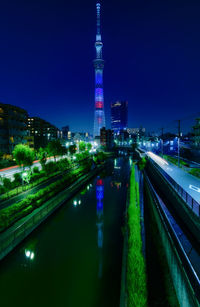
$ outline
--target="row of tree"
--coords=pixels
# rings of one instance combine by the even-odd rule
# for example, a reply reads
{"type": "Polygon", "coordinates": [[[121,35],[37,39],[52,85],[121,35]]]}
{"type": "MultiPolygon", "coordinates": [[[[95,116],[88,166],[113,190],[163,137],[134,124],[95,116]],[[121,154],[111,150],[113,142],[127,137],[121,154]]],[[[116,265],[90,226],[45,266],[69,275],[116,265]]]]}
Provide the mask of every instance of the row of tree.
{"type": "Polygon", "coordinates": [[[45,148],[41,148],[36,152],[28,146],[21,144],[16,145],[13,152],[13,157],[18,165],[23,168],[28,166],[29,168],[33,163],[34,159],[38,159],[43,167],[46,164],[47,158],[53,156],[56,161],[56,156],[62,156],[68,154],[72,155],[76,153],[79,148],[79,152],[83,152],[87,150],[89,151],[92,147],[91,143],[80,142],[77,149],[77,147],[75,144],[71,145],[67,148],[62,146],[62,145],[59,140],[54,140],[50,142],[49,142],[47,147],[45,148]]]}

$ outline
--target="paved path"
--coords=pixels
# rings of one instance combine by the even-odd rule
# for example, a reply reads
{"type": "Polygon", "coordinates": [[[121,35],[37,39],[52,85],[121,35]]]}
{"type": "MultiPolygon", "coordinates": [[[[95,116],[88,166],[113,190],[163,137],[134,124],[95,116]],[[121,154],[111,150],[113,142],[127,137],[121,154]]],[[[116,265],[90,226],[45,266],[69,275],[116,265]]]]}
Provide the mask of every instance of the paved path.
{"type": "MultiPolygon", "coordinates": [[[[12,176],[16,173],[18,173],[22,171],[22,167],[21,169],[20,167],[16,165],[17,166],[12,166],[7,168],[1,169],[0,170],[0,176],[3,177],[10,178],[12,180],[15,178],[12,176]]],[[[34,161],[32,167],[30,168],[38,167],[40,171],[41,169],[41,165],[39,161],[38,160],[34,161]]],[[[47,158],[47,162],[54,161],[54,158],[47,158]]],[[[60,158],[61,159],[65,157],[57,157],[56,160],[57,162],[60,158]]],[[[29,167],[25,167],[24,171],[25,170],[29,170],[29,167]]]]}
{"type": "Polygon", "coordinates": [[[151,152],[146,152],[147,156],[149,157],[156,163],[170,176],[187,192],[190,196],[200,204],[200,179],[188,173],[182,169],[169,162],[155,154],[151,152]]]}

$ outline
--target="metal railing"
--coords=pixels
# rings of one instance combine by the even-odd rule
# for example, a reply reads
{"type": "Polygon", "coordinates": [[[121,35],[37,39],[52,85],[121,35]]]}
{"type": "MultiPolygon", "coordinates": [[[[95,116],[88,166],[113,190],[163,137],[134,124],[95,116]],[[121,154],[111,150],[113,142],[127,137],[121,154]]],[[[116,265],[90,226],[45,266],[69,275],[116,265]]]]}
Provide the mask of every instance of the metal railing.
{"type": "Polygon", "coordinates": [[[199,217],[200,217],[200,203],[197,201],[180,186],[172,177],[168,174],[155,162],[150,158],[149,160],[154,166],[165,178],[168,182],[173,188],[177,193],[184,201],[193,212],[199,217]]]}
{"type": "Polygon", "coordinates": [[[185,280],[187,284],[189,278],[190,284],[191,285],[194,292],[193,292],[199,303],[200,303],[200,281],[184,249],[183,248],[181,243],[168,218],[161,205],[160,204],[155,191],[146,173],[145,172],[145,176],[146,182],[154,202],[156,204],[157,212],[160,217],[160,220],[165,230],[169,240],[172,240],[173,243],[172,248],[175,249],[179,257],[180,258],[177,258],[180,268],[182,268],[183,267],[187,277],[185,280]]]}

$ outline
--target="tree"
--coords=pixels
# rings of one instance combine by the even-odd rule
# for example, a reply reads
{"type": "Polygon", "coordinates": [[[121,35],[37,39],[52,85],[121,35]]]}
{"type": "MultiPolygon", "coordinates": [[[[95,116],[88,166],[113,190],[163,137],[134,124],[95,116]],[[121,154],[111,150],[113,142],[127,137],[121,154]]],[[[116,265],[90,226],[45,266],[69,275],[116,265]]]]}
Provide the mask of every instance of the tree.
{"type": "Polygon", "coordinates": [[[63,148],[59,140],[55,140],[51,141],[49,144],[48,142],[47,150],[49,155],[54,157],[54,158],[56,162],[56,156],[59,155],[63,155],[63,148]]]}
{"type": "Polygon", "coordinates": [[[16,161],[17,165],[22,166],[24,170],[25,165],[26,166],[30,167],[33,163],[34,159],[34,151],[26,145],[21,144],[17,144],[19,145],[16,145],[13,151],[13,156],[16,161]]]}
{"type": "Polygon", "coordinates": [[[77,149],[76,146],[77,145],[70,145],[69,148],[70,155],[71,155],[75,154],[77,149]]]}
{"type": "Polygon", "coordinates": [[[82,141],[80,141],[79,146],[79,151],[81,152],[85,151],[86,147],[86,143],[82,141]]]}
{"type": "Polygon", "coordinates": [[[44,168],[47,160],[47,150],[43,148],[40,148],[38,153],[39,159],[42,169],[44,168]]]}
{"type": "Polygon", "coordinates": [[[91,143],[87,143],[87,149],[89,152],[92,148],[92,144],[91,143]]]}

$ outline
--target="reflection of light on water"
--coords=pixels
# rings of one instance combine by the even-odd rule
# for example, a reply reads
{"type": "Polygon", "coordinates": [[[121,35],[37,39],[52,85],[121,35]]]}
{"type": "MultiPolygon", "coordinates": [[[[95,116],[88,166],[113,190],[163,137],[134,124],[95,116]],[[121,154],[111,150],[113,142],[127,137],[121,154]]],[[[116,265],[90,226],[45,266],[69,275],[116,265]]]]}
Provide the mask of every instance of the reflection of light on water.
{"type": "Polygon", "coordinates": [[[117,189],[121,188],[122,183],[120,182],[118,182],[114,181],[110,183],[112,188],[115,186],[116,188],[117,186],[117,189]]]}
{"type": "Polygon", "coordinates": [[[33,260],[35,256],[34,252],[33,252],[29,250],[25,250],[25,256],[30,259],[33,260]]]}
{"type": "Polygon", "coordinates": [[[103,246],[103,233],[102,226],[103,228],[103,223],[97,223],[98,233],[98,248],[102,248],[103,246]]]}
{"type": "Polygon", "coordinates": [[[73,200],[73,204],[76,208],[76,206],[81,204],[81,200],[73,200]]]}
{"type": "Polygon", "coordinates": [[[121,169],[121,167],[119,166],[114,166],[114,169],[121,169]]]}
{"type": "Polygon", "coordinates": [[[96,222],[97,228],[97,243],[99,250],[99,263],[98,278],[102,278],[103,263],[102,258],[103,239],[103,207],[104,189],[103,179],[98,179],[96,185],[96,191],[97,209],[97,224],[96,222]]]}

